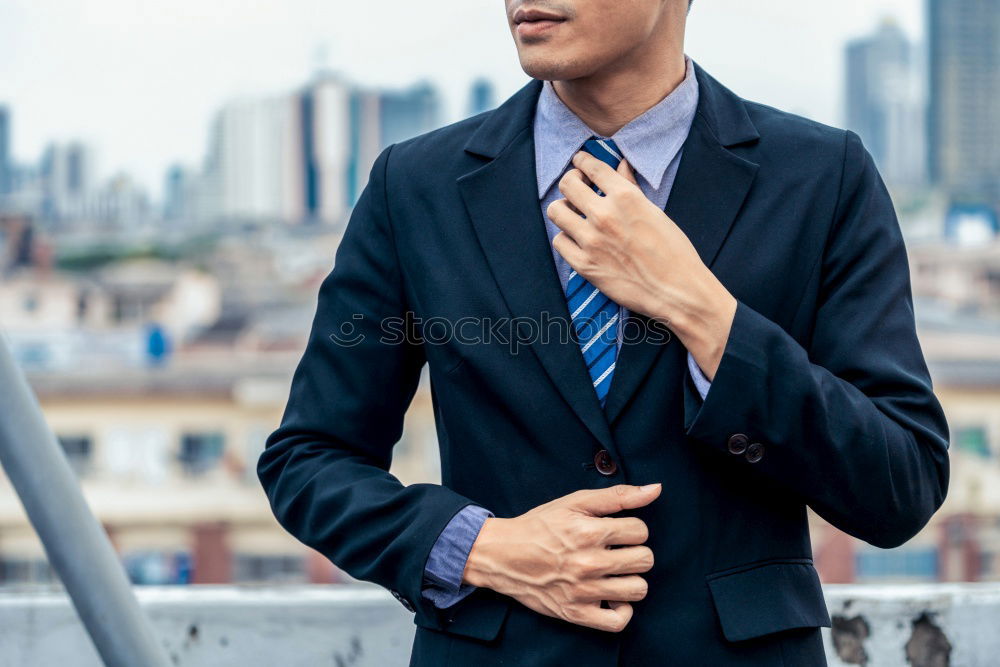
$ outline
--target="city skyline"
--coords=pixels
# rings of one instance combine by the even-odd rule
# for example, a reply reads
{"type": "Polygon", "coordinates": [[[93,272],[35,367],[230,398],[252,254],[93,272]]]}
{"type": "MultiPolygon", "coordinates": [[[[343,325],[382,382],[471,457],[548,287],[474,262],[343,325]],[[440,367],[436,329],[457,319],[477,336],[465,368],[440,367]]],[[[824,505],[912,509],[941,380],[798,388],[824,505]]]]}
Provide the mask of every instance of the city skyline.
{"type": "MultiPolygon", "coordinates": [[[[382,14],[394,20],[378,23],[366,7],[338,7],[314,2],[258,3],[251,14],[234,2],[212,3],[211,8],[184,0],[165,15],[151,2],[70,3],[54,1],[30,3],[17,0],[0,8],[0,102],[14,111],[12,156],[19,162],[36,162],[47,142],[80,139],[96,147],[100,178],[127,171],[159,200],[165,171],[172,164],[200,165],[207,146],[211,117],[221,106],[238,97],[268,95],[302,85],[320,62],[365,86],[402,87],[425,78],[441,89],[445,104],[442,125],[463,117],[471,83],[483,75],[495,83],[498,101],[505,99],[528,80],[519,67],[499,2],[448,0],[435,6],[435,15],[448,17],[447,25],[412,3],[398,3],[382,14]]],[[[870,32],[884,14],[895,15],[910,39],[922,40],[922,3],[918,0],[851,1],[835,13],[783,0],[749,10],[737,0],[700,2],[692,12],[686,52],[739,93],[832,124],[841,124],[841,48],[848,39],[870,32]],[[752,44],[756,59],[733,58],[746,42],[745,25],[761,26],[752,44]],[[820,24],[823,30],[802,30],[820,24]]]]}

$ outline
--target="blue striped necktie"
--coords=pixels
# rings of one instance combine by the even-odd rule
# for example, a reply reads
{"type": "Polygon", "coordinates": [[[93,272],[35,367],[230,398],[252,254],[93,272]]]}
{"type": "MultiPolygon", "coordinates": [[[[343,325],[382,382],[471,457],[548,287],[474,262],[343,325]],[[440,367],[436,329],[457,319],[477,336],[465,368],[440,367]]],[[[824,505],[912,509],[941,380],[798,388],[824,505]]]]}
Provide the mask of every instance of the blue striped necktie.
{"type": "MultiPolygon", "coordinates": [[[[603,294],[575,270],[570,273],[566,288],[566,294],[571,318],[591,380],[601,405],[604,406],[614,372],[617,352],[617,337],[619,325],[619,305],[603,294]]],[[[622,158],[619,150],[612,140],[593,136],[584,143],[584,149],[616,170],[622,158]]],[[[605,194],[594,184],[592,188],[600,195],[605,194]]]]}

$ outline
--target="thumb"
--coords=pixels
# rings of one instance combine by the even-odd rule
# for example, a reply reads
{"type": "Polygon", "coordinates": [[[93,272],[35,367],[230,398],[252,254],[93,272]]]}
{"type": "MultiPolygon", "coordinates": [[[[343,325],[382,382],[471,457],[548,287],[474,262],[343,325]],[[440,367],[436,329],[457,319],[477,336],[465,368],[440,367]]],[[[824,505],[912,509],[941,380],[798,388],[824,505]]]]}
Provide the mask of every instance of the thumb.
{"type": "Polygon", "coordinates": [[[627,160],[623,158],[620,162],[617,169],[618,173],[623,176],[635,185],[639,185],[633,171],[627,160]]]}
{"type": "Polygon", "coordinates": [[[655,483],[642,486],[623,484],[601,489],[584,489],[570,494],[571,505],[575,508],[593,516],[602,516],[615,513],[627,509],[632,509],[644,506],[650,503],[661,493],[662,483],[655,483]]]}

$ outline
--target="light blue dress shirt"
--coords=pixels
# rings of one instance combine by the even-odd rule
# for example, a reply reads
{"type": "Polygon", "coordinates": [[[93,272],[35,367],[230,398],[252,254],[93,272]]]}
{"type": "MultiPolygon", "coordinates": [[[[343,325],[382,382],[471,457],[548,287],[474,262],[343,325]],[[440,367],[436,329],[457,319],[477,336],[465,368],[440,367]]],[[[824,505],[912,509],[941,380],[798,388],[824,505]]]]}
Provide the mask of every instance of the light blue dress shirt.
{"type": "MultiPolygon", "coordinates": [[[[557,181],[571,166],[572,157],[592,135],[613,140],[635,173],[639,185],[646,197],[661,209],[665,208],[681,158],[681,148],[688,135],[698,104],[698,86],[691,60],[685,57],[686,75],[682,83],[658,103],[625,125],[608,138],[593,131],[560,99],[550,81],[544,81],[538,100],[534,120],[535,162],[539,201],[550,241],[560,230],[546,215],[548,204],[562,196],[557,181]]],[[[493,517],[493,513],[478,505],[468,505],[458,512],[444,529],[434,544],[425,566],[423,595],[440,608],[452,606],[473,591],[476,587],[461,581],[470,550],[486,518],[493,517]]],[[[689,353],[687,359],[693,381],[704,400],[711,385],[689,353]]],[[[553,247],[552,254],[564,290],[572,268],[553,247]]],[[[620,306],[619,349],[628,310],[620,306]]]]}

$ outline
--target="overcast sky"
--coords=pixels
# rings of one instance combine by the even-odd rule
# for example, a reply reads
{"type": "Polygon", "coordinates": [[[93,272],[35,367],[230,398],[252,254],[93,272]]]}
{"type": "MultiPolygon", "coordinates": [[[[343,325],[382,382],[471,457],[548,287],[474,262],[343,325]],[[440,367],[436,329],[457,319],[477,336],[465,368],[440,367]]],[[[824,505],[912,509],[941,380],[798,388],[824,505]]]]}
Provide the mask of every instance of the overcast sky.
{"type": "MultiPolygon", "coordinates": [[[[405,85],[425,76],[442,87],[447,103],[447,123],[464,115],[469,83],[482,74],[494,81],[501,102],[528,80],[519,66],[500,0],[388,0],[351,2],[331,0],[0,0],[0,102],[14,111],[14,155],[21,161],[36,161],[47,141],[80,138],[95,145],[101,176],[127,170],[158,194],[165,166],[176,161],[197,165],[204,154],[210,117],[222,103],[235,96],[281,92],[299,86],[321,61],[358,82],[375,85],[405,85]]],[[[713,75],[741,95],[833,124],[841,124],[842,48],[847,39],[870,32],[884,16],[894,16],[912,38],[922,39],[922,0],[697,0],[690,16],[686,51],[713,75]]]]}

